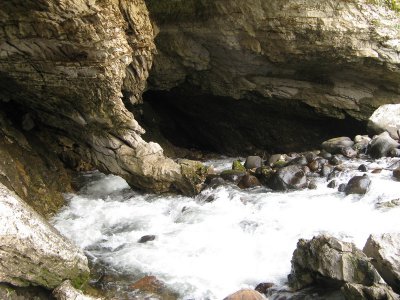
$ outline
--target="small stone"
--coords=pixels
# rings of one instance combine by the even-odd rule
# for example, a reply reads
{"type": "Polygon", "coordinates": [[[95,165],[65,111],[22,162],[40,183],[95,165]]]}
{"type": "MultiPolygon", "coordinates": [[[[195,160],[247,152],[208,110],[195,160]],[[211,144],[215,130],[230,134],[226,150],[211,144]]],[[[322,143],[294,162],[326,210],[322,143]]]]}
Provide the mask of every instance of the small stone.
{"type": "Polygon", "coordinates": [[[246,175],[246,172],[233,170],[225,170],[220,174],[221,178],[222,178],[227,181],[232,182],[236,184],[240,181],[242,177],[246,175]]]}
{"type": "Polygon", "coordinates": [[[370,173],[377,174],[378,174],[382,172],[382,169],[378,168],[376,169],[375,169],[370,173]]]}
{"type": "Polygon", "coordinates": [[[317,189],[317,184],[315,180],[311,180],[308,185],[308,189],[314,190],[317,189]]]}
{"type": "Polygon", "coordinates": [[[320,173],[320,174],[322,177],[326,177],[332,172],[332,168],[328,166],[324,165],[325,166],[322,166],[320,173]]]}
{"type": "Polygon", "coordinates": [[[393,169],[393,176],[396,180],[400,181],[400,167],[398,169],[397,167],[394,171],[393,169]]]}
{"type": "Polygon", "coordinates": [[[156,239],[156,236],[154,235],[144,235],[146,236],[142,236],[138,241],[138,243],[146,243],[150,241],[152,241],[156,239]]]}
{"type": "Polygon", "coordinates": [[[340,192],[345,192],[346,186],[346,185],[347,184],[343,183],[339,185],[338,190],[340,192]]]}
{"type": "Polygon", "coordinates": [[[247,170],[251,169],[255,169],[261,167],[262,167],[263,163],[262,158],[258,156],[248,156],[246,159],[244,166],[247,170]]]}
{"type": "Polygon", "coordinates": [[[367,193],[369,189],[371,182],[371,181],[367,175],[362,175],[364,176],[356,176],[352,178],[351,178],[346,187],[345,190],[346,195],[353,194],[360,194],[362,195],[367,193]]]}
{"type": "Polygon", "coordinates": [[[358,153],[351,147],[345,147],[343,148],[342,148],[341,152],[344,156],[348,158],[352,158],[356,157],[358,153]]]}
{"type": "Polygon", "coordinates": [[[273,156],[272,154],[268,160],[268,164],[271,166],[273,166],[276,162],[281,161],[285,161],[284,156],[281,154],[274,154],[273,156]]]}
{"type": "Polygon", "coordinates": [[[332,158],[332,154],[324,150],[320,152],[322,153],[320,154],[322,158],[329,160],[332,158]]]}
{"type": "Polygon", "coordinates": [[[271,288],[275,285],[272,283],[262,283],[258,284],[255,288],[255,290],[262,294],[266,294],[270,288],[271,288]]]}
{"type": "Polygon", "coordinates": [[[308,163],[307,159],[303,156],[299,156],[299,157],[292,159],[289,163],[289,165],[293,165],[306,166],[308,163]]]}
{"type": "Polygon", "coordinates": [[[308,166],[312,172],[316,172],[319,169],[320,165],[318,161],[316,160],[311,161],[308,165],[308,166]]]}
{"type": "Polygon", "coordinates": [[[261,184],[257,177],[256,177],[252,175],[247,175],[243,176],[238,184],[238,187],[242,189],[252,188],[254,187],[261,186],[261,184]]]}
{"type": "Polygon", "coordinates": [[[394,148],[392,148],[389,152],[389,157],[400,157],[400,149],[394,148]]]}
{"type": "Polygon", "coordinates": [[[307,160],[308,163],[310,163],[315,160],[316,160],[317,156],[317,154],[313,152],[308,152],[304,155],[307,160]]]}
{"type": "Polygon", "coordinates": [[[363,172],[367,172],[368,170],[368,168],[365,164],[361,164],[358,168],[359,171],[363,172]]]}
{"type": "Polygon", "coordinates": [[[338,182],[336,180],[332,180],[328,183],[327,187],[330,188],[336,188],[338,186],[338,182]]]}
{"type": "Polygon", "coordinates": [[[330,160],[330,164],[334,166],[342,164],[342,160],[340,160],[338,156],[334,155],[330,160]]]}

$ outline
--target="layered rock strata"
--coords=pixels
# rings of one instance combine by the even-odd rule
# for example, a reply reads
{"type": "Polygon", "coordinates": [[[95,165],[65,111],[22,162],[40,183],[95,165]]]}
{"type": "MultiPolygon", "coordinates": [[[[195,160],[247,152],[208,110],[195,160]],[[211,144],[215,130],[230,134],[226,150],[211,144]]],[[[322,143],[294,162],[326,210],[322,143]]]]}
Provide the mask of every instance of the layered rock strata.
{"type": "Polygon", "coordinates": [[[84,160],[106,173],[112,173],[122,176],[133,186],[147,190],[164,191],[174,189],[182,189],[186,186],[182,176],[180,166],[164,156],[163,151],[158,144],[145,142],[140,136],[144,131],[126,108],[124,103],[139,103],[152,62],[152,57],[155,47],[153,41],[153,31],[145,4],[142,0],[109,0],[103,1],[81,0],[44,0],[36,1],[14,0],[1,4],[0,11],[0,96],[2,106],[8,107],[8,117],[16,119],[27,131],[41,125],[51,134],[54,144],[58,144],[63,149],[60,154],[67,161],[76,165],[78,160],[84,160]]]}
{"type": "Polygon", "coordinates": [[[335,129],[326,123],[334,123],[337,129],[340,125],[343,133],[349,134],[353,125],[366,122],[374,110],[382,104],[399,102],[400,56],[399,14],[384,5],[376,5],[377,1],[360,0],[340,1],[334,0],[319,2],[309,0],[229,1],[221,0],[189,1],[147,0],[151,16],[157,24],[159,32],[156,42],[158,52],[150,78],[150,87],[154,90],[171,91],[170,96],[163,94],[152,94],[150,98],[162,98],[154,106],[162,105],[166,101],[171,113],[176,112],[175,123],[180,130],[186,130],[204,145],[224,151],[241,144],[242,149],[250,147],[263,149],[277,147],[290,152],[300,145],[309,144],[314,138],[319,144],[328,130],[333,134],[335,129]]]}

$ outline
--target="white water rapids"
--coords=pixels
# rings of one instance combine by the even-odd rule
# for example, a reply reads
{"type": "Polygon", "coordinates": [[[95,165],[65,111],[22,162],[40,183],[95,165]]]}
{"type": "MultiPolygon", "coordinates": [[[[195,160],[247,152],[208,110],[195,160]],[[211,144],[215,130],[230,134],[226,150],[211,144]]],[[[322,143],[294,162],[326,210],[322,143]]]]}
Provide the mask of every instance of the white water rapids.
{"type": "MultiPolygon", "coordinates": [[[[231,185],[205,190],[194,199],[180,196],[143,194],[131,190],[123,179],[114,176],[86,175],[94,178],[76,195],[70,195],[68,204],[53,220],[53,224],[65,235],[85,250],[88,256],[124,273],[153,275],[162,280],[181,295],[181,299],[221,299],[241,288],[254,286],[262,282],[273,282],[283,286],[290,271],[290,260],[299,238],[310,238],[324,231],[347,241],[353,241],[361,249],[370,234],[399,231],[400,225],[400,208],[377,209],[375,204],[400,198],[400,183],[391,178],[393,172],[384,170],[379,174],[367,174],[372,180],[371,190],[364,196],[346,196],[335,189],[327,188],[326,178],[317,179],[318,189],[278,193],[262,188],[243,190],[231,185]],[[156,235],[156,240],[142,244],[137,242],[143,235],[156,235]],[[204,201],[211,195],[215,198],[213,202],[204,201]]],[[[388,167],[396,161],[388,159],[373,162],[353,161],[346,163],[355,170],[362,163],[369,164],[369,168],[388,167]]],[[[346,183],[353,175],[362,175],[358,170],[343,172],[336,180],[346,183]]],[[[229,168],[233,159],[212,162],[220,168],[229,168]]]]}

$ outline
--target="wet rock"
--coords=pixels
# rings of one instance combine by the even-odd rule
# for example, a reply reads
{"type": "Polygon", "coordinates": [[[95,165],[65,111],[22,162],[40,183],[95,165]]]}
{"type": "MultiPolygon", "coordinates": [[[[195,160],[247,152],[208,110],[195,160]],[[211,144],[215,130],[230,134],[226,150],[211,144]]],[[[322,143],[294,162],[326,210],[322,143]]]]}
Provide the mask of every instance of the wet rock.
{"type": "Polygon", "coordinates": [[[321,148],[322,146],[322,149],[332,154],[334,154],[341,153],[342,149],[347,147],[351,147],[355,144],[354,143],[349,137],[338,137],[326,141],[322,143],[321,148]]]}
{"type": "Polygon", "coordinates": [[[53,296],[58,300],[101,300],[101,298],[96,298],[85,295],[80,291],[74,288],[69,280],[66,280],[60,285],[55,289],[53,291],[53,296]]]}
{"type": "Polygon", "coordinates": [[[388,105],[383,105],[378,108],[371,116],[368,121],[368,130],[372,135],[376,134],[380,134],[384,132],[388,132],[393,139],[399,140],[400,138],[399,134],[400,130],[400,104],[386,104],[388,105]]]}
{"type": "Polygon", "coordinates": [[[349,158],[353,158],[357,156],[358,152],[351,147],[345,147],[341,149],[341,155],[342,153],[345,157],[349,158]]]}
{"type": "Polygon", "coordinates": [[[242,178],[242,177],[246,175],[246,172],[233,170],[226,170],[222,172],[221,171],[220,177],[221,175],[221,178],[227,181],[237,184],[242,178]]]}
{"type": "Polygon", "coordinates": [[[290,189],[301,189],[307,187],[307,180],[303,170],[300,166],[294,165],[289,165],[291,166],[284,167],[278,170],[271,178],[268,184],[269,187],[274,190],[284,191],[290,189]]]}
{"type": "Polygon", "coordinates": [[[319,162],[316,160],[311,161],[308,165],[308,166],[312,172],[315,172],[319,170],[320,166],[319,162]]]}
{"type": "Polygon", "coordinates": [[[343,183],[339,185],[338,190],[340,192],[345,192],[346,188],[346,184],[344,183],[343,183]]]}
{"type": "Polygon", "coordinates": [[[298,156],[300,157],[297,157],[293,159],[289,162],[289,165],[293,165],[306,166],[308,163],[307,159],[303,156],[298,156]]]}
{"type": "Polygon", "coordinates": [[[155,294],[157,296],[164,300],[174,300],[178,299],[178,296],[176,292],[169,290],[166,286],[164,282],[158,279],[154,276],[145,276],[132,284],[129,289],[135,290],[139,290],[140,292],[149,293],[154,297],[155,294]]]}
{"type": "Polygon", "coordinates": [[[393,176],[396,180],[400,181],[400,167],[398,169],[397,167],[394,171],[393,169],[393,176]]]}
{"type": "Polygon", "coordinates": [[[306,158],[308,163],[310,163],[315,160],[316,160],[318,156],[317,155],[315,152],[308,152],[304,154],[305,158],[306,158]]]}
{"type": "Polygon", "coordinates": [[[226,184],[224,179],[219,176],[221,175],[209,175],[206,180],[205,183],[206,186],[214,189],[225,184],[226,184]]]}
{"type": "Polygon", "coordinates": [[[372,170],[371,173],[376,174],[378,174],[382,172],[382,169],[380,168],[379,168],[372,170]]]}
{"type": "Polygon", "coordinates": [[[363,195],[367,193],[369,189],[371,182],[370,178],[366,175],[362,175],[364,176],[356,176],[350,179],[346,186],[345,191],[346,195],[353,194],[358,194],[363,195]]]}
{"type": "Polygon", "coordinates": [[[359,171],[364,172],[368,172],[368,168],[365,164],[361,164],[358,168],[359,171]]]}
{"type": "Polygon", "coordinates": [[[156,238],[156,236],[154,235],[144,235],[146,236],[142,236],[138,241],[138,243],[146,243],[150,241],[154,241],[156,238]]]}
{"type": "Polygon", "coordinates": [[[320,152],[322,153],[320,154],[322,158],[329,160],[332,158],[332,154],[324,150],[320,152]]]}
{"type": "Polygon", "coordinates": [[[224,300],[266,300],[265,296],[264,296],[257,291],[255,290],[245,289],[237,292],[228,296],[229,297],[224,298],[224,300]]]}
{"type": "Polygon", "coordinates": [[[285,159],[284,155],[280,154],[274,154],[269,157],[268,162],[269,166],[273,166],[279,161],[285,161],[285,159]]]}
{"type": "Polygon", "coordinates": [[[326,177],[332,172],[332,168],[326,165],[325,165],[323,166],[322,167],[320,173],[320,174],[322,177],[326,177]]]}
{"type": "Polygon", "coordinates": [[[338,157],[340,156],[335,155],[333,156],[332,157],[329,162],[331,165],[336,166],[342,164],[342,160],[338,157]]]}
{"type": "Polygon", "coordinates": [[[293,254],[291,274],[288,276],[289,284],[295,291],[311,285],[320,285],[328,287],[338,287],[346,283],[370,286],[382,280],[378,273],[365,254],[351,243],[343,242],[331,236],[325,235],[321,235],[309,240],[299,239],[297,247],[293,254]]]}
{"type": "Polygon", "coordinates": [[[270,288],[271,288],[275,285],[272,283],[262,283],[258,284],[255,288],[255,290],[262,294],[266,294],[270,288]]]}
{"type": "Polygon", "coordinates": [[[254,187],[261,186],[261,184],[257,177],[256,177],[252,175],[247,175],[246,173],[246,175],[242,177],[238,184],[238,187],[242,189],[245,189],[254,187]]]}
{"type": "Polygon", "coordinates": [[[372,263],[378,271],[387,284],[389,284],[396,293],[400,293],[400,233],[386,233],[388,234],[376,235],[370,235],[363,249],[363,251],[368,257],[372,258],[372,263]]]}
{"type": "Polygon", "coordinates": [[[394,293],[389,286],[384,284],[380,284],[376,283],[371,286],[367,286],[359,284],[351,283],[346,283],[342,288],[342,293],[346,300],[387,300],[398,300],[399,296],[394,293]]]}
{"type": "Polygon", "coordinates": [[[317,184],[315,180],[311,180],[308,185],[308,189],[314,190],[317,189],[317,184]]]}
{"type": "Polygon", "coordinates": [[[0,281],[9,283],[16,286],[40,285],[49,289],[53,289],[62,283],[65,279],[70,279],[75,287],[79,287],[88,279],[89,271],[87,259],[81,250],[63,237],[46,221],[21,200],[19,197],[0,184],[0,243],[1,247],[0,256],[0,281]]]}
{"type": "Polygon", "coordinates": [[[232,165],[232,170],[239,171],[246,171],[246,169],[242,164],[240,160],[237,160],[233,162],[232,165]]]}
{"type": "Polygon", "coordinates": [[[392,149],[397,148],[400,146],[400,144],[391,137],[390,136],[388,132],[384,132],[379,135],[374,137],[371,141],[369,146],[368,153],[372,158],[376,158],[387,157],[392,149]]]}
{"type": "Polygon", "coordinates": [[[261,157],[257,156],[250,156],[248,157],[247,157],[244,165],[245,169],[249,170],[250,169],[255,169],[263,166],[263,161],[261,157]]]}
{"type": "Polygon", "coordinates": [[[400,157],[400,149],[394,148],[393,148],[389,151],[388,156],[391,157],[400,157]]]}
{"type": "Polygon", "coordinates": [[[336,188],[338,186],[338,182],[336,180],[332,180],[328,183],[327,187],[330,188],[336,188]]]}
{"type": "Polygon", "coordinates": [[[302,166],[301,168],[305,174],[306,176],[310,176],[311,175],[311,171],[309,167],[307,166],[302,166]]]}
{"type": "Polygon", "coordinates": [[[353,149],[354,149],[360,153],[366,153],[367,151],[368,146],[371,140],[372,139],[365,135],[357,135],[354,140],[355,144],[353,145],[353,149]]]}

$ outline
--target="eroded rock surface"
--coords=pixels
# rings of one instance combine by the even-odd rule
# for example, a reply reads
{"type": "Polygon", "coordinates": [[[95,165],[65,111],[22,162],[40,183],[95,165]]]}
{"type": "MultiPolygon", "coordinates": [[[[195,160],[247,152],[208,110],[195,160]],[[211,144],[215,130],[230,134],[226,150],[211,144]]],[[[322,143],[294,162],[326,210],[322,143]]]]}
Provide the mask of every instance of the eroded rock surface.
{"type": "Polygon", "coordinates": [[[87,259],[81,250],[63,237],[46,221],[16,195],[8,190],[4,185],[0,184],[0,282],[5,282],[17,286],[39,285],[51,289],[55,288],[65,280],[70,279],[75,286],[79,286],[87,280],[89,275],[89,271],[87,259]]]}
{"type": "Polygon", "coordinates": [[[141,94],[145,86],[155,47],[153,41],[153,31],[145,4],[143,0],[109,0],[103,1],[67,0],[63,1],[47,0],[34,1],[14,0],[3,3],[0,8],[0,102],[2,106],[12,107],[10,115],[22,123],[23,129],[30,130],[36,124],[48,129],[52,136],[54,143],[58,143],[65,149],[61,155],[68,161],[83,160],[90,163],[102,171],[123,176],[132,186],[155,191],[166,191],[183,186],[180,166],[164,156],[163,151],[158,144],[145,142],[140,136],[144,131],[124,105],[141,102],[141,94]]]}
{"type": "Polygon", "coordinates": [[[189,1],[147,0],[151,16],[157,24],[159,32],[156,41],[158,51],[150,78],[150,87],[155,90],[173,91],[170,97],[160,94],[151,97],[164,97],[154,107],[167,100],[166,106],[174,106],[173,111],[181,113],[183,119],[177,123],[178,128],[191,132],[198,142],[221,151],[234,150],[229,145],[241,145],[243,150],[248,147],[292,151],[300,145],[322,142],[328,130],[333,137],[334,126],[341,126],[342,133],[349,133],[357,122],[366,122],[374,110],[382,104],[399,102],[400,63],[399,28],[399,15],[385,6],[373,5],[373,1],[363,0],[340,1],[334,0],[319,2],[308,0],[283,1],[279,0],[259,1],[225,1],[221,0],[189,1]],[[202,103],[206,106],[206,111],[201,108],[202,103]],[[216,138],[223,135],[224,141],[216,138]],[[185,125],[191,120],[195,124],[185,125]]]}
{"type": "Polygon", "coordinates": [[[400,139],[400,104],[389,104],[387,105],[383,105],[376,110],[368,120],[368,129],[371,134],[380,134],[383,132],[387,131],[393,139],[398,140],[400,139]]]}

